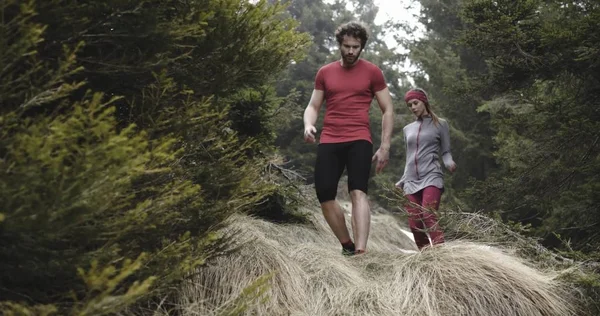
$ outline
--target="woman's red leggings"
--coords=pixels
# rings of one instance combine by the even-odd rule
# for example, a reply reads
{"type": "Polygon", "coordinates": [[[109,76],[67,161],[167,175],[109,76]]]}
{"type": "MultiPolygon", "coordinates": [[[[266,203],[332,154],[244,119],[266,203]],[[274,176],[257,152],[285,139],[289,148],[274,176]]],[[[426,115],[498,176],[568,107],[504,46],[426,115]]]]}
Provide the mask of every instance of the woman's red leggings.
{"type": "Polygon", "coordinates": [[[409,226],[414,236],[415,242],[419,249],[421,249],[426,246],[430,245],[429,239],[426,233],[430,234],[432,245],[444,243],[444,236],[439,226],[437,216],[430,210],[433,209],[437,210],[440,204],[441,190],[434,186],[429,186],[413,194],[407,195],[410,202],[405,207],[409,214],[409,226]],[[421,208],[417,206],[418,204],[421,208]]]}

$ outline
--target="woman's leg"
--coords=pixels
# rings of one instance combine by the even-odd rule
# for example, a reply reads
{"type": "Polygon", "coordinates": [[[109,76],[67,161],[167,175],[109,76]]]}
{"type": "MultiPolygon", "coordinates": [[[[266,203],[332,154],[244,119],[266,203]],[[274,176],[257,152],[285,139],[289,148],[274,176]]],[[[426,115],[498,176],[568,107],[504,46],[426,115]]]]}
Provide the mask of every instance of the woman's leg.
{"type": "Polygon", "coordinates": [[[444,235],[438,223],[438,219],[433,210],[438,210],[440,202],[441,196],[442,191],[438,188],[434,186],[428,186],[422,190],[422,206],[431,211],[424,212],[422,217],[425,228],[429,233],[433,245],[444,243],[444,235]]]}
{"type": "Polygon", "coordinates": [[[413,234],[416,245],[420,249],[430,244],[429,239],[426,233],[424,223],[422,219],[423,211],[420,207],[422,201],[422,197],[423,191],[420,191],[413,194],[406,195],[411,203],[407,203],[405,206],[409,216],[408,217],[409,228],[413,234]]]}

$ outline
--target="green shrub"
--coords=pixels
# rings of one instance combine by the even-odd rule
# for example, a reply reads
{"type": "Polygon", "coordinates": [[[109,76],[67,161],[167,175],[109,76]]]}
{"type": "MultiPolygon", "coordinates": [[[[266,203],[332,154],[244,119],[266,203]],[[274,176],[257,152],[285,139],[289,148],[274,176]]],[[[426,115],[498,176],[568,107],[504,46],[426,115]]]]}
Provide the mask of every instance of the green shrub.
{"type": "MultiPolygon", "coordinates": [[[[163,298],[207,259],[229,250],[230,235],[216,234],[234,212],[256,212],[270,197],[282,195],[280,184],[266,177],[265,168],[270,160],[267,154],[248,156],[249,149],[262,147],[268,139],[249,137],[240,138],[229,120],[229,104],[215,105],[213,94],[235,92],[236,84],[251,77],[257,86],[262,86],[297,50],[303,39],[290,29],[291,24],[276,17],[281,7],[230,1],[221,9],[218,2],[138,1],[80,3],[66,0],[20,2],[2,1],[0,28],[0,186],[0,310],[7,315],[103,315],[132,308],[143,299],[163,298]],[[212,80],[208,75],[186,74],[188,70],[236,55],[235,47],[203,46],[202,40],[220,32],[224,22],[236,23],[254,37],[239,38],[241,44],[253,46],[256,40],[281,40],[280,45],[260,47],[265,56],[249,66],[242,62],[230,65],[237,75],[231,86],[204,85],[212,80]],[[190,58],[194,47],[227,53],[212,61],[190,58]],[[262,77],[254,76],[259,69],[262,77]]],[[[279,201],[283,207],[289,204],[283,195],[279,201]]]]}

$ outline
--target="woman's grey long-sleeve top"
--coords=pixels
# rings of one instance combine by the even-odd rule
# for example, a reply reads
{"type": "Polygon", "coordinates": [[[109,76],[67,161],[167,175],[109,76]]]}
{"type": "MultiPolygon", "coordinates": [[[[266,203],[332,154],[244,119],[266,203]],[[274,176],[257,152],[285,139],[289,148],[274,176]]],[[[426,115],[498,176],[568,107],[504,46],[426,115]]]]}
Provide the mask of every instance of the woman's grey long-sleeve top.
{"type": "Polygon", "coordinates": [[[443,172],[439,162],[439,155],[441,154],[444,164],[448,168],[454,163],[450,149],[449,125],[444,119],[439,119],[439,124],[435,124],[430,116],[424,116],[407,125],[403,129],[404,139],[406,146],[406,160],[404,174],[396,186],[403,189],[405,194],[413,194],[428,186],[435,186],[441,189],[444,187],[443,176],[443,172]]]}

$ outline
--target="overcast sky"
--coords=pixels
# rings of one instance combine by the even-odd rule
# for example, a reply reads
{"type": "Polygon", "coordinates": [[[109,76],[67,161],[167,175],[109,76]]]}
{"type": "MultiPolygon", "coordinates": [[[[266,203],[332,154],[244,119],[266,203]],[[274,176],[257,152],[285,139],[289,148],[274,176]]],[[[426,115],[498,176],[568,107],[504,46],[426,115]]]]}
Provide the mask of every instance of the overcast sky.
{"type": "Polygon", "coordinates": [[[394,20],[407,21],[411,21],[415,20],[414,15],[418,15],[420,7],[418,1],[410,0],[374,0],[375,4],[380,8],[379,13],[375,23],[381,23],[387,18],[393,18],[394,20]]]}
{"type": "MultiPolygon", "coordinates": [[[[420,6],[418,1],[412,0],[374,0],[375,4],[379,7],[379,11],[375,21],[378,25],[390,19],[399,22],[405,22],[413,26],[420,26],[417,16],[419,15],[420,6]]],[[[386,40],[389,47],[393,47],[397,45],[390,34],[386,40]]],[[[417,37],[422,33],[417,32],[417,37]]],[[[422,27],[418,28],[422,30],[422,27]]]]}
{"type": "MultiPolygon", "coordinates": [[[[420,9],[420,5],[418,1],[412,0],[374,0],[379,9],[375,22],[377,24],[381,24],[390,19],[391,19],[397,22],[406,22],[413,26],[418,27],[418,31],[413,36],[419,37],[422,33],[423,28],[418,21],[418,17],[420,9]]],[[[385,39],[385,40],[389,48],[395,48],[398,53],[405,53],[404,49],[398,46],[397,42],[393,38],[393,34],[388,34],[385,39]]],[[[410,65],[410,61],[408,59],[402,67],[401,65],[402,70],[415,70],[414,66],[410,65]]],[[[406,36],[406,34],[399,30],[398,33],[402,36],[406,36]]]]}

